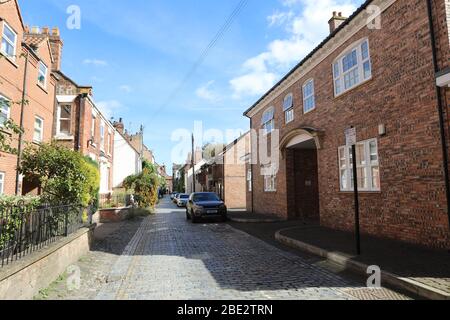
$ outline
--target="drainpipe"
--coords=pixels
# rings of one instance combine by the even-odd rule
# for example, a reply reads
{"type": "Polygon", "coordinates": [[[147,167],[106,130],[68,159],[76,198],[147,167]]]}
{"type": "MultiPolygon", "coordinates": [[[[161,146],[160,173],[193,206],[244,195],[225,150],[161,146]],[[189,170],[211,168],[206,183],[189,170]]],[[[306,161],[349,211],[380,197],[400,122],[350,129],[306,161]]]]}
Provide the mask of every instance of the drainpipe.
{"type": "MultiPolygon", "coordinates": [[[[438,109],[441,141],[443,156],[443,162],[445,183],[446,191],[447,207],[447,211],[449,223],[449,231],[450,229],[450,181],[449,177],[448,156],[448,150],[446,141],[445,124],[442,98],[441,94],[441,90],[436,84],[436,94],[438,102],[438,109]]],[[[437,59],[437,51],[435,33],[433,21],[432,10],[432,5],[431,0],[427,0],[427,5],[429,24],[430,33],[432,49],[432,55],[435,73],[439,73],[439,67],[437,59]]]]}
{"type": "Polygon", "coordinates": [[[86,94],[81,94],[80,97],[80,105],[78,110],[77,123],[77,132],[75,144],[75,151],[80,151],[81,149],[81,142],[82,118],[83,112],[84,114],[85,104],[86,94]]]}
{"type": "MultiPolygon", "coordinates": [[[[253,157],[253,151],[251,148],[253,144],[252,139],[251,141],[252,135],[252,131],[250,131],[250,151],[251,149],[250,157],[250,161],[251,179],[251,213],[254,213],[254,185],[253,180],[254,182],[253,157]]],[[[252,130],[253,129],[252,124],[252,118],[250,118],[250,130],[252,130]]]]}
{"type": "Polygon", "coordinates": [[[28,64],[29,54],[28,48],[25,58],[24,75],[22,91],[21,111],[20,114],[20,128],[21,130],[19,134],[18,149],[17,165],[16,170],[16,187],[15,194],[18,196],[21,190],[19,186],[20,178],[19,168],[20,166],[22,155],[23,136],[24,130],[23,124],[24,120],[24,112],[27,87],[28,64]]]}

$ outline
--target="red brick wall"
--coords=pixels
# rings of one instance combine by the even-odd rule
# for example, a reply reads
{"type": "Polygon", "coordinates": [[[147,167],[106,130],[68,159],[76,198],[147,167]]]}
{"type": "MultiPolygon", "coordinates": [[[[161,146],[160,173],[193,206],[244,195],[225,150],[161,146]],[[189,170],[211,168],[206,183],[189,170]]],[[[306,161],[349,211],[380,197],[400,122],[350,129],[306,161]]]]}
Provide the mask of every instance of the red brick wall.
{"type": "MultiPolygon", "coordinates": [[[[293,130],[303,126],[316,127],[324,132],[318,154],[320,209],[321,224],[343,230],[353,230],[353,194],[339,191],[338,148],[345,144],[344,131],[351,124],[358,129],[358,141],[376,138],[378,142],[381,174],[381,192],[361,193],[361,232],[436,247],[449,247],[450,242],[442,164],[442,152],[439,140],[439,127],[434,74],[428,24],[428,19],[425,1],[398,0],[382,14],[382,30],[362,29],[315,68],[282,94],[272,103],[276,108],[275,121],[281,137],[293,130]],[[345,48],[363,37],[369,37],[373,76],[372,80],[335,99],[333,92],[332,62],[345,48]],[[316,110],[303,115],[301,86],[309,78],[315,78],[316,110]],[[290,92],[294,93],[295,121],[285,126],[281,100],[290,92]],[[385,124],[388,135],[378,136],[378,124],[385,124]]],[[[263,179],[257,172],[259,166],[254,164],[254,205],[257,212],[271,213],[288,217],[286,191],[286,161],[280,157],[280,169],[277,179],[277,193],[263,193],[263,179]]],[[[263,110],[252,118],[253,128],[258,130],[263,110]]]]}
{"type": "MultiPolygon", "coordinates": [[[[23,123],[25,132],[23,137],[26,144],[32,144],[35,115],[44,119],[44,133],[43,138],[45,143],[51,141],[53,120],[55,80],[50,74],[51,64],[50,52],[48,46],[44,43],[38,48],[37,53],[38,57],[49,67],[47,77],[47,84],[46,88],[40,88],[37,81],[38,75],[38,60],[32,55],[29,56],[27,83],[27,94],[26,99],[29,103],[25,107],[23,123]]],[[[14,62],[2,55],[0,59],[0,94],[14,102],[12,106],[10,115],[12,119],[16,124],[20,124],[20,103],[22,99],[22,92],[25,62],[25,58],[19,55],[26,52],[21,46],[23,39],[24,30],[17,9],[15,1],[11,1],[0,4],[0,30],[3,30],[3,21],[6,21],[11,28],[17,33],[16,54],[17,56],[14,62]]],[[[4,191],[5,194],[15,194],[15,188],[16,166],[17,158],[15,155],[0,153],[0,172],[4,172],[6,176],[4,191]]],[[[17,148],[18,136],[14,134],[13,139],[13,146],[17,148]]]]}

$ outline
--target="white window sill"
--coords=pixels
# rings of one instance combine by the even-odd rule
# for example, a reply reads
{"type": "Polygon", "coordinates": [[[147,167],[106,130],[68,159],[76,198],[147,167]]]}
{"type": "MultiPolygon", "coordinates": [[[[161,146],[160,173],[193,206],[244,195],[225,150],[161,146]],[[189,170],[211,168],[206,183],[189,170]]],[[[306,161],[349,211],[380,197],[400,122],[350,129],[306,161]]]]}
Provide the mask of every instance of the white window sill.
{"type": "Polygon", "coordinates": [[[57,135],[55,137],[56,140],[74,140],[74,136],[70,136],[61,134],[57,135]]]}
{"type": "Polygon", "coordinates": [[[367,79],[366,79],[359,83],[347,89],[343,89],[345,90],[338,94],[335,94],[335,98],[337,98],[363,85],[371,80],[373,76],[372,75],[367,79]]]}
{"type": "Polygon", "coordinates": [[[314,111],[315,109],[316,111],[316,107],[313,108],[307,111],[303,110],[303,114],[305,115],[314,111]]]}
{"type": "Polygon", "coordinates": [[[11,57],[2,51],[0,51],[0,55],[6,58],[7,61],[12,64],[15,68],[19,68],[19,66],[15,61],[15,59],[11,57]]]}
{"type": "Polygon", "coordinates": [[[37,85],[38,87],[46,93],[48,94],[47,88],[45,86],[38,82],[37,85]]]}

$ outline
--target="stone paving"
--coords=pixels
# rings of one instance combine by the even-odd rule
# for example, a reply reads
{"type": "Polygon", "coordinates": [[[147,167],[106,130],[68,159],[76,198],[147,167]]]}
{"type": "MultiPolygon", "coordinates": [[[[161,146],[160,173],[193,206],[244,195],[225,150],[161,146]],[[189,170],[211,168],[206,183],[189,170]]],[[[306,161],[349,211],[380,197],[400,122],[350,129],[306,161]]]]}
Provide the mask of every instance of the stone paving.
{"type": "MultiPolygon", "coordinates": [[[[407,297],[387,289],[371,289],[308,262],[300,257],[279,249],[261,240],[233,228],[227,224],[213,222],[196,224],[186,221],[184,209],[177,209],[167,200],[163,200],[155,216],[148,217],[139,222],[140,226],[131,238],[132,230],[136,229],[137,220],[124,225],[124,234],[128,241],[123,245],[123,251],[120,255],[113,249],[111,254],[104,246],[101,250],[91,252],[86,259],[79,262],[79,266],[82,272],[82,282],[80,290],[67,291],[62,280],[49,288],[43,298],[52,299],[97,299],[106,300],[121,299],[140,300],[144,299],[155,300],[232,300],[239,299],[248,300],[285,299],[292,300],[305,299],[349,300],[360,299],[408,299],[407,297]],[[91,281],[94,276],[99,281],[91,281]],[[91,271],[97,270],[97,275],[91,271]]],[[[122,228],[115,233],[116,237],[122,232],[122,228]]]]}

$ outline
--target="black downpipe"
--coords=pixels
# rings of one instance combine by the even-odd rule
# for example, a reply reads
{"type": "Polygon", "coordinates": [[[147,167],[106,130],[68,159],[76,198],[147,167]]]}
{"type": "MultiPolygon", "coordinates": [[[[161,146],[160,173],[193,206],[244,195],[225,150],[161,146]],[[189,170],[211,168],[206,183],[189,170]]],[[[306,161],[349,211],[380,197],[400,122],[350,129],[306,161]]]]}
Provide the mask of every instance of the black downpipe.
{"type": "MultiPolygon", "coordinates": [[[[24,128],[24,112],[26,100],[27,92],[27,84],[28,68],[29,52],[27,48],[27,52],[25,58],[24,76],[22,92],[22,96],[20,116],[20,130],[19,134],[17,163],[16,172],[16,179],[15,194],[18,196],[21,190],[20,185],[19,187],[20,181],[20,176],[19,169],[22,157],[23,140],[24,128]]],[[[23,185],[22,188],[23,190],[23,185]]]]}
{"type": "MultiPolygon", "coordinates": [[[[443,158],[444,174],[446,191],[447,207],[447,211],[449,223],[449,231],[450,229],[450,181],[449,177],[448,156],[448,150],[446,141],[445,124],[444,116],[443,105],[440,88],[436,84],[436,92],[438,103],[438,107],[440,130],[443,158]]],[[[437,58],[437,53],[435,35],[432,12],[432,5],[431,0],[427,0],[427,6],[429,22],[432,50],[432,55],[435,73],[439,73],[439,68],[437,58]]]]}

